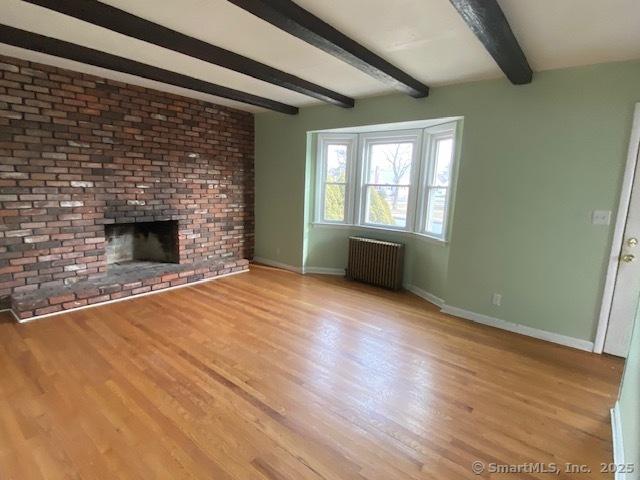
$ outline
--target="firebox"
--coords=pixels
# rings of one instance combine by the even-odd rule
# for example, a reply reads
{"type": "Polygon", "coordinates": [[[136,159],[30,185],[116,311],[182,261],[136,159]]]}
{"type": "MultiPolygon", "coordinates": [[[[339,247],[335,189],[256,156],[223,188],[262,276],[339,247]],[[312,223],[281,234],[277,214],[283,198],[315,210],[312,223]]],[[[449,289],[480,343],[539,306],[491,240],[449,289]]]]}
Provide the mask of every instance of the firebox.
{"type": "Polygon", "coordinates": [[[105,225],[106,251],[107,265],[141,261],[165,263],[179,263],[178,234],[178,221],[177,220],[162,221],[127,223],[118,223],[105,225]]]}

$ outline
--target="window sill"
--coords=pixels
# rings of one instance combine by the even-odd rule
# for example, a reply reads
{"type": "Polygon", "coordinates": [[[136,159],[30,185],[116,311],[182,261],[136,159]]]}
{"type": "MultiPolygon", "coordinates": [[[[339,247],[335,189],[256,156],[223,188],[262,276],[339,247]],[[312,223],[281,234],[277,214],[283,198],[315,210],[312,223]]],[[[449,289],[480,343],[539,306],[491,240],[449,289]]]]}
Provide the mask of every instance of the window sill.
{"type": "Polygon", "coordinates": [[[311,225],[313,228],[332,229],[352,229],[370,231],[379,231],[413,236],[423,241],[441,246],[447,246],[449,242],[446,240],[440,239],[426,234],[405,230],[372,226],[368,225],[343,224],[339,223],[312,222],[311,225]]]}

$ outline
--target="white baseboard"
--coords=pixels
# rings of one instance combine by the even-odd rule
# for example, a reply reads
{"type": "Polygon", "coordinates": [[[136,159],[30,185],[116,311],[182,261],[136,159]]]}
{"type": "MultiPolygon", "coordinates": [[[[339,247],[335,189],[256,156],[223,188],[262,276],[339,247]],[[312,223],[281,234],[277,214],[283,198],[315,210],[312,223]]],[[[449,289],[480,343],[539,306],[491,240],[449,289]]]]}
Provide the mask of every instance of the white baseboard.
{"type": "Polygon", "coordinates": [[[303,268],[291,265],[273,260],[262,257],[255,257],[254,255],[253,261],[259,263],[269,266],[279,268],[301,274],[304,273],[303,268]]]}
{"type": "Polygon", "coordinates": [[[190,287],[203,283],[208,282],[230,276],[248,272],[249,269],[239,271],[215,276],[197,281],[142,293],[121,298],[92,304],[42,315],[35,316],[24,319],[20,319],[13,310],[9,309],[18,323],[23,324],[53,316],[72,313],[81,310],[129,300],[137,299],[141,297],[167,292],[167,291],[181,288],[190,287]]]}
{"type": "Polygon", "coordinates": [[[486,325],[540,339],[570,347],[591,352],[593,349],[593,342],[563,335],[523,325],[517,324],[496,318],[455,307],[446,304],[442,306],[442,312],[486,325]]]}
{"type": "Polygon", "coordinates": [[[345,276],[345,268],[332,268],[322,267],[304,266],[304,274],[317,274],[330,275],[345,276]]]}
{"type": "MultiPolygon", "coordinates": [[[[615,406],[611,410],[612,441],[613,445],[613,463],[616,465],[625,465],[623,442],[622,427],[619,402],[616,402],[615,406]]],[[[615,471],[615,480],[625,480],[627,476],[624,472],[615,471]]]]}
{"type": "MultiPolygon", "coordinates": [[[[563,335],[510,322],[445,304],[445,300],[414,285],[404,285],[404,288],[431,303],[441,308],[442,312],[486,325],[539,339],[582,350],[593,352],[593,342],[563,335]]],[[[332,275],[344,275],[344,269],[320,267],[297,267],[261,257],[254,257],[254,261],[267,265],[288,270],[302,274],[308,273],[332,275]]]]}
{"type": "Polygon", "coordinates": [[[444,306],[445,302],[443,299],[433,294],[413,285],[406,284],[408,285],[404,285],[404,288],[414,294],[435,305],[441,308],[444,306]]]}

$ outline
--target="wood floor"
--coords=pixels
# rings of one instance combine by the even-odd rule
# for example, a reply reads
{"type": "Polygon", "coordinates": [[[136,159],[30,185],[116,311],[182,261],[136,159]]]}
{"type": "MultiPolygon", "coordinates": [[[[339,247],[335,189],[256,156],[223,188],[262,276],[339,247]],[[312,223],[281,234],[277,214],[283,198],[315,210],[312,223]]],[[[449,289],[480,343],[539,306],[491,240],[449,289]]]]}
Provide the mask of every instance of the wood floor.
{"type": "Polygon", "coordinates": [[[409,293],[393,293],[331,277],[313,277],[253,266],[251,272],[204,284],[17,325],[5,314],[0,314],[0,479],[67,479],[368,480],[477,478],[471,471],[472,462],[511,464],[542,462],[589,464],[592,474],[543,474],[491,475],[484,471],[484,478],[600,478],[600,462],[612,462],[609,410],[615,399],[623,362],[613,358],[593,355],[476,324],[439,313],[435,307],[409,293]]]}

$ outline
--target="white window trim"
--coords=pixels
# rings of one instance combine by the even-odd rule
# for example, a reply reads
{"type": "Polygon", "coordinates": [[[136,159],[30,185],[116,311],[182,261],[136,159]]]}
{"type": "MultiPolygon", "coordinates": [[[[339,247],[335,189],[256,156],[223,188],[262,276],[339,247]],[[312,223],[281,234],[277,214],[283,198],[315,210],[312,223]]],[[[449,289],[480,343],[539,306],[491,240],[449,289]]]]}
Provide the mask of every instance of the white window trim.
{"type": "Polygon", "coordinates": [[[417,188],[411,188],[420,177],[421,149],[422,130],[409,130],[403,131],[376,133],[376,132],[359,135],[359,151],[358,155],[359,163],[357,183],[357,198],[358,225],[374,228],[391,230],[412,231],[415,221],[415,208],[417,192],[417,188]],[[370,161],[369,154],[369,147],[378,143],[408,142],[414,143],[407,210],[405,227],[372,223],[366,222],[366,187],[370,185],[366,181],[370,161]]]}
{"type": "Polygon", "coordinates": [[[452,192],[455,187],[457,176],[457,154],[458,148],[457,127],[457,123],[450,123],[425,129],[423,140],[423,149],[422,158],[423,172],[420,181],[420,197],[425,199],[417,204],[417,217],[418,221],[415,226],[415,233],[445,242],[449,236],[449,230],[451,206],[453,199],[452,192]],[[452,160],[451,160],[449,185],[446,187],[439,187],[430,185],[430,179],[433,175],[436,164],[436,146],[438,139],[453,138],[453,145],[452,160]],[[427,224],[428,198],[431,188],[446,188],[447,192],[445,204],[445,211],[443,217],[443,223],[442,234],[438,235],[432,232],[426,230],[427,224]]]}
{"type": "Polygon", "coordinates": [[[347,133],[319,132],[317,139],[317,156],[315,176],[314,213],[314,226],[323,227],[352,227],[360,229],[385,230],[408,233],[430,241],[447,244],[449,238],[451,217],[457,178],[459,148],[458,119],[446,123],[419,129],[370,131],[363,133],[347,133]],[[408,139],[415,141],[414,158],[412,162],[411,183],[407,211],[407,219],[405,227],[400,227],[369,223],[365,222],[365,176],[368,163],[368,145],[384,142],[403,141],[408,139]],[[426,231],[429,186],[428,182],[435,164],[435,142],[442,137],[451,137],[454,141],[449,185],[447,189],[442,235],[438,235],[426,231]],[[325,161],[326,146],[335,143],[348,144],[347,179],[345,190],[345,221],[328,221],[323,219],[324,207],[325,161]]]}
{"type": "Polygon", "coordinates": [[[315,194],[315,218],[317,223],[344,225],[353,224],[353,206],[355,197],[354,184],[353,180],[355,173],[355,156],[357,148],[358,137],[357,134],[324,134],[318,136],[316,173],[315,194]],[[326,181],[326,147],[333,144],[348,145],[347,156],[345,192],[345,205],[344,220],[340,221],[324,220],[324,188],[326,181]]]}

